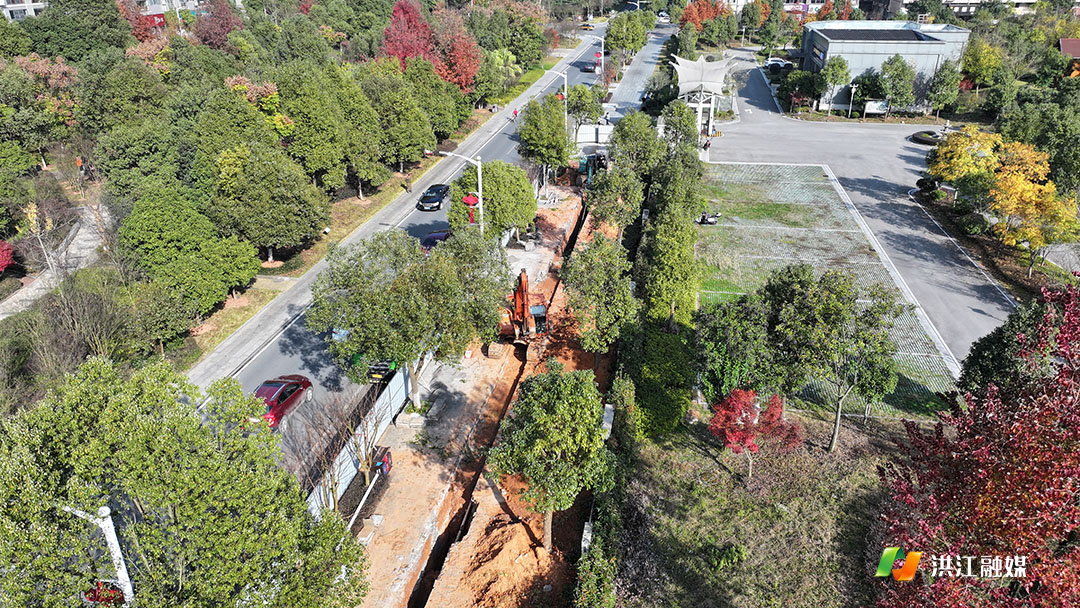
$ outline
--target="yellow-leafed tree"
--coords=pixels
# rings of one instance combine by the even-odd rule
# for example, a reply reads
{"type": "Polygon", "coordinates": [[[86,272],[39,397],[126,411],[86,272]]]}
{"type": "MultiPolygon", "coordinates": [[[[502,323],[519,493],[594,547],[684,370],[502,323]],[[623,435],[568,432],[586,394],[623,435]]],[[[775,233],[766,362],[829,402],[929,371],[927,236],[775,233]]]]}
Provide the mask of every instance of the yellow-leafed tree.
{"type": "Polygon", "coordinates": [[[1059,196],[1054,183],[1045,179],[1049,172],[1048,155],[1027,144],[1011,142],[1002,145],[998,155],[1000,163],[996,172],[990,194],[992,212],[1000,218],[994,229],[1004,243],[1011,246],[1026,246],[1029,251],[1029,277],[1038,258],[1042,257],[1045,249],[1049,244],[1072,240],[1077,234],[1077,207],[1074,199],[1059,196]]]}
{"type": "Polygon", "coordinates": [[[944,140],[929,156],[929,173],[938,180],[952,182],[972,174],[993,172],[999,164],[998,150],[1002,143],[1001,136],[995,133],[983,133],[973,126],[968,126],[957,132],[951,133],[944,140]]]}

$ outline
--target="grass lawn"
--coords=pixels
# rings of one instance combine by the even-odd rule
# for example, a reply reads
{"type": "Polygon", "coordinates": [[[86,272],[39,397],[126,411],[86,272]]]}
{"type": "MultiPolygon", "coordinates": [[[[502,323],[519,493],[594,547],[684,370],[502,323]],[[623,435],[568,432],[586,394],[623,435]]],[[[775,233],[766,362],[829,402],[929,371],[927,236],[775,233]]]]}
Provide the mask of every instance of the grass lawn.
{"type": "Polygon", "coordinates": [[[694,424],[656,441],[644,442],[628,480],[622,560],[616,584],[622,607],[641,608],[658,606],[688,608],[861,608],[872,604],[873,565],[868,564],[867,536],[878,514],[882,494],[876,468],[894,448],[889,439],[902,431],[898,423],[874,421],[844,426],[836,453],[825,452],[832,425],[822,417],[787,413],[787,418],[802,420],[809,443],[789,454],[771,453],[767,447],[755,457],[753,478],[746,483],[747,458],[722,449],[703,424],[694,424]],[[721,563],[742,551],[745,557],[732,563],[721,563]]]}
{"type": "Polygon", "coordinates": [[[515,85],[502,95],[492,101],[494,103],[501,106],[505,105],[517,97],[546,73],[546,69],[542,66],[531,69],[524,73],[515,85]]]}
{"type": "MultiPolygon", "coordinates": [[[[700,303],[725,302],[760,288],[771,272],[786,265],[806,262],[819,274],[838,268],[852,274],[861,293],[879,283],[899,293],[890,274],[851,212],[819,166],[707,164],[703,192],[709,200],[710,211],[720,215],[717,226],[699,226],[695,252],[702,265],[700,303]]],[[[925,332],[913,309],[906,310],[896,321],[889,334],[897,346],[896,362],[899,379],[897,389],[879,403],[869,404],[870,415],[909,417],[927,417],[944,405],[934,394],[954,390],[954,382],[942,355],[925,332]]],[[[814,409],[829,403],[822,386],[811,384],[791,400],[795,407],[814,409]]],[[[849,398],[844,407],[847,414],[862,414],[868,410],[865,402],[849,398]]]]}
{"type": "Polygon", "coordinates": [[[280,293],[276,290],[249,288],[240,296],[248,301],[242,306],[219,308],[208,317],[195,336],[188,336],[178,345],[166,352],[166,357],[180,372],[189,369],[231,334],[280,293]]]}
{"type": "Polygon", "coordinates": [[[544,71],[550,70],[563,58],[558,56],[546,56],[542,63],[542,67],[544,71]]]}

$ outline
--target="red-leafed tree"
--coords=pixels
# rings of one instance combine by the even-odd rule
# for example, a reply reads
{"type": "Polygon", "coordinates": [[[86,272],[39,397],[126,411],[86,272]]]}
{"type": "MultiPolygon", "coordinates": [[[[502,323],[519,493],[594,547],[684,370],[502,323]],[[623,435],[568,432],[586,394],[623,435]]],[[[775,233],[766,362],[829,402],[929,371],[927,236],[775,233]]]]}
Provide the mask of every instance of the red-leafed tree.
{"type": "Polygon", "coordinates": [[[430,26],[422,17],[419,5],[411,0],[398,0],[394,6],[389,26],[384,30],[384,40],[381,50],[383,55],[398,58],[404,71],[405,59],[409,57],[420,57],[428,60],[437,66],[441,63],[435,51],[434,37],[430,26]]]}
{"type": "Polygon", "coordinates": [[[838,14],[840,20],[849,20],[851,15],[853,11],[853,8],[851,0],[845,0],[843,5],[838,14]]]}
{"type": "Polygon", "coordinates": [[[194,33],[201,42],[217,50],[229,50],[231,47],[227,39],[229,32],[243,27],[243,23],[225,0],[210,0],[208,13],[199,17],[194,25],[194,33]]]}
{"type": "Polygon", "coordinates": [[[472,91],[475,76],[481,66],[483,58],[483,53],[473,37],[463,29],[452,33],[447,40],[440,40],[440,47],[443,53],[442,62],[436,65],[436,72],[442,79],[454,84],[465,94],[472,91]]]}
{"type": "Polygon", "coordinates": [[[139,10],[134,0],[117,0],[117,6],[121,14],[129,23],[132,29],[132,35],[142,43],[155,37],[156,33],[139,10]]]}
{"type": "Polygon", "coordinates": [[[833,0],[825,0],[824,4],[823,4],[815,14],[816,20],[826,20],[831,13],[835,10],[835,8],[833,0]]]}
{"type": "Polygon", "coordinates": [[[703,29],[703,24],[708,21],[722,15],[724,8],[723,4],[713,0],[695,0],[686,7],[680,20],[680,24],[692,23],[700,33],[703,29]]]}
{"type": "Polygon", "coordinates": [[[783,419],[783,403],[779,396],[773,394],[764,410],[759,406],[755,391],[735,389],[714,408],[714,413],[709,426],[709,431],[723,442],[726,447],[736,454],[746,453],[748,465],[747,481],[751,480],[753,468],[753,456],[760,448],[758,441],[763,440],[773,442],[785,451],[795,448],[803,442],[802,429],[798,423],[788,422],[783,419]]]}
{"type": "Polygon", "coordinates": [[[9,267],[15,263],[13,247],[5,241],[0,241],[0,273],[4,272],[9,267]]]}
{"type": "MultiPolygon", "coordinates": [[[[912,423],[907,423],[907,443],[901,443],[902,457],[879,471],[892,497],[883,513],[885,544],[930,555],[1025,557],[1025,575],[1001,579],[992,566],[988,578],[951,576],[921,566],[914,582],[905,584],[884,583],[878,606],[993,606],[1003,608],[1046,608],[1080,605],[1080,456],[1080,322],[1080,291],[1073,287],[1063,292],[1044,292],[1044,298],[1052,304],[1034,336],[1022,336],[1028,358],[1049,352],[1056,367],[1050,377],[1033,375],[1029,383],[1000,390],[991,383],[984,397],[967,396],[940,418],[932,432],[923,431],[912,423]]],[[[975,559],[974,573],[982,575],[981,564],[975,559]]]]}

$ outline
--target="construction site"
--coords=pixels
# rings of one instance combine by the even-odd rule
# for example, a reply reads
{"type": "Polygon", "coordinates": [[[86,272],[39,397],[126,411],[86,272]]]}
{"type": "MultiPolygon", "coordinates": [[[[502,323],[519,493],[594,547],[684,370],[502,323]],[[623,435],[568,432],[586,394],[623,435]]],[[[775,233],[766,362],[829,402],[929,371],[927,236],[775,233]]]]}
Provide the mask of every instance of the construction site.
{"type": "Polygon", "coordinates": [[[567,309],[567,298],[558,272],[578,242],[588,241],[596,228],[586,217],[580,190],[561,180],[540,200],[533,240],[524,246],[515,243],[506,249],[517,287],[508,299],[498,342],[472,345],[456,364],[430,362],[419,375],[424,412],[401,412],[377,442],[392,454],[392,467],[381,482],[368,486],[359,474],[339,501],[338,510],[347,518],[354,516],[353,530],[367,547],[370,592],[363,605],[370,608],[568,605],[575,584],[574,564],[580,554],[582,535],[591,507],[591,496],[584,493],[571,509],[554,514],[553,550],[547,552],[540,541],[544,516],[530,511],[517,495],[523,484],[520,478],[495,479],[486,468],[486,452],[497,440],[500,424],[510,409],[522,380],[544,369],[545,360],[554,357],[569,370],[596,370],[600,391],[606,390],[609,361],[581,350],[575,321],[567,309]]]}

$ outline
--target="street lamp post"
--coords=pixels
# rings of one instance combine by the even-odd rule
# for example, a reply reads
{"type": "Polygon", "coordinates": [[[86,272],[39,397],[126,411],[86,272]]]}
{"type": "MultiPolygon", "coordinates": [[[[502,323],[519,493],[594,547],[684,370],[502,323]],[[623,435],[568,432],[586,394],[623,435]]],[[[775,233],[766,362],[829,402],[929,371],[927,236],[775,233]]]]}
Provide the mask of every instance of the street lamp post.
{"type": "Polygon", "coordinates": [[[568,87],[567,70],[561,73],[564,85],[563,87],[564,107],[564,124],[565,128],[569,133],[568,110],[568,101],[569,91],[568,87]]]}
{"type": "Polygon", "coordinates": [[[851,115],[851,111],[854,104],[854,99],[855,91],[858,85],[853,83],[849,86],[851,86],[851,94],[849,102],[849,106],[847,118],[850,119],[851,115]]]}
{"type": "Polygon", "coordinates": [[[477,206],[480,218],[479,224],[481,237],[483,236],[484,230],[483,198],[482,183],[482,165],[480,156],[476,156],[475,159],[459,154],[453,152],[439,151],[439,154],[443,156],[451,156],[460,158],[474,165],[477,169],[478,193],[478,201],[477,206]]]}
{"type": "Polygon", "coordinates": [[[124,607],[132,606],[134,599],[133,588],[123,555],[117,537],[111,515],[111,509],[107,506],[103,506],[98,509],[97,516],[66,506],[61,506],[63,510],[83,519],[91,522],[98,526],[102,531],[106,541],[121,590],[124,595],[124,607]]]}
{"type": "Polygon", "coordinates": [[[601,46],[601,50],[599,55],[600,61],[600,76],[602,80],[604,76],[604,57],[605,39],[602,37],[591,35],[585,35],[585,37],[596,39],[600,41],[601,46]]]}

